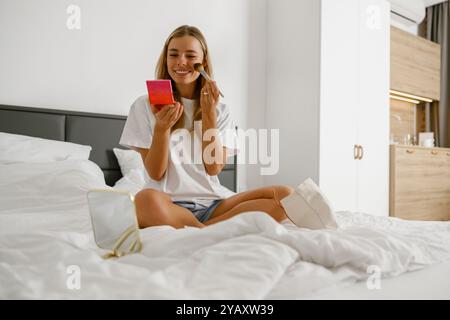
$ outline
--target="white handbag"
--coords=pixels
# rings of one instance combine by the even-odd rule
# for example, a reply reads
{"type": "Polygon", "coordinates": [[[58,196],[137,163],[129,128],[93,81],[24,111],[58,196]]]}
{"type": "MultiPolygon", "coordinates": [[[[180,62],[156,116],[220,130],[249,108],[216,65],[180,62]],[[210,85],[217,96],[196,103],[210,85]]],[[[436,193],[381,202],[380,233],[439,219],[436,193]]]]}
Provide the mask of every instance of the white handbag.
{"type": "Polygon", "coordinates": [[[338,226],[335,217],[335,215],[330,202],[310,177],[296,188],[294,192],[280,201],[285,210],[288,217],[295,225],[302,228],[315,229],[336,229],[338,226]]]}

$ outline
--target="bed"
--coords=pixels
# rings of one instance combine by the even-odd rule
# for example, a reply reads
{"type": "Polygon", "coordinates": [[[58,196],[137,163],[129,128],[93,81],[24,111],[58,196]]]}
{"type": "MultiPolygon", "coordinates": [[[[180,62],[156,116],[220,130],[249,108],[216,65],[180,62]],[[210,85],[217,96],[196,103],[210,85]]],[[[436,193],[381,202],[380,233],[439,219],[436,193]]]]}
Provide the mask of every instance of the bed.
{"type": "MultiPolygon", "coordinates": [[[[12,163],[0,164],[0,299],[450,299],[450,222],[430,222],[408,221],[387,217],[377,217],[357,212],[337,212],[339,230],[311,230],[298,228],[287,220],[280,224],[261,212],[248,212],[203,229],[188,227],[177,230],[169,226],[152,227],[140,230],[143,246],[143,252],[105,261],[101,256],[105,251],[95,246],[86,200],[86,191],[93,188],[113,188],[126,177],[112,150],[116,146],[126,117],[13,106],[0,106],[0,132],[32,136],[76,144],[77,152],[87,150],[77,145],[87,145],[92,147],[88,160],[85,153],[79,158],[40,163],[12,163]]],[[[220,181],[235,191],[236,163],[230,163],[220,181]]]]}

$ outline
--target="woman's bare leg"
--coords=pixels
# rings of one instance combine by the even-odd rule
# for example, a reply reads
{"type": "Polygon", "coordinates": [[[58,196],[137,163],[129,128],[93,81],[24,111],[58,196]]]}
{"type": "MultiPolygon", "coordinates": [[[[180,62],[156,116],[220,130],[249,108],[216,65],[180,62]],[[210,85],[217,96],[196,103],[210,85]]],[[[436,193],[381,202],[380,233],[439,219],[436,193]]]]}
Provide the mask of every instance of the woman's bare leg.
{"type": "Polygon", "coordinates": [[[230,210],[220,215],[206,221],[204,225],[210,225],[222,221],[226,220],[234,216],[244,212],[253,211],[262,211],[268,214],[277,221],[280,222],[287,218],[283,208],[275,201],[272,199],[257,199],[243,202],[239,204],[230,210]]]}
{"type": "Polygon", "coordinates": [[[218,207],[214,211],[210,219],[204,223],[208,225],[228,219],[233,216],[246,211],[262,211],[267,213],[273,217],[276,220],[280,222],[287,218],[284,209],[281,204],[280,200],[291,194],[294,190],[288,186],[272,186],[270,187],[260,188],[240,193],[222,201],[218,207]]]}
{"type": "Polygon", "coordinates": [[[169,225],[178,228],[182,228],[185,226],[190,226],[202,228],[205,224],[200,223],[194,215],[187,209],[172,203],[171,198],[166,194],[154,189],[144,189],[137,193],[135,197],[136,212],[139,225],[140,228],[144,228],[152,226],[163,225],[169,225]]]}
{"type": "Polygon", "coordinates": [[[188,210],[173,203],[168,195],[155,189],[146,189],[142,190],[135,196],[136,212],[140,229],[141,228],[160,225],[170,225],[176,228],[182,228],[185,226],[192,226],[201,228],[210,224],[225,220],[233,216],[246,211],[262,211],[267,213],[279,222],[286,218],[285,212],[280,203],[280,200],[292,193],[293,188],[285,186],[275,186],[270,187],[260,188],[240,193],[222,201],[219,206],[215,209],[210,219],[204,224],[200,223],[194,215],[188,210]]]}

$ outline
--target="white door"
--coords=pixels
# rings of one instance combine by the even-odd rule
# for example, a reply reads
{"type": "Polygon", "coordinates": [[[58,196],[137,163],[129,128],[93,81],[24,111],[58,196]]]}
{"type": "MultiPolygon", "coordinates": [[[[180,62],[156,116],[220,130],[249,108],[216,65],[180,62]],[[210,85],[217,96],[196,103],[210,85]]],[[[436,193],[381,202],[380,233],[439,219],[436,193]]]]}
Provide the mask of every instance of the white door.
{"type": "Polygon", "coordinates": [[[389,76],[390,54],[390,10],[389,3],[384,0],[360,0],[360,28],[359,40],[360,46],[359,55],[360,63],[358,90],[359,94],[359,106],[357,110],[358,124],[357,142],[363,149],[363,158],[357,161],[357,207],[359,211],[376,215],[387,216],[389,213],[388,209],[389,191],[389,76]]]}

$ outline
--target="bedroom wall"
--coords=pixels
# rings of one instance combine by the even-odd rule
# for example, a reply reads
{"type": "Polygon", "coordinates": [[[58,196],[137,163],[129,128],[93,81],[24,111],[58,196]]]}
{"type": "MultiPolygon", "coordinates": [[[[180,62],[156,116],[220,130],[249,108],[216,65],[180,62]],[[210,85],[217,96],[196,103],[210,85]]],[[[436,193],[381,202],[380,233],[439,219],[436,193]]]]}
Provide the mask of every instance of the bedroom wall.
{"type": "MultiPolygon", "coordinates": [[[[182,24],[196,25],[204,32],[209,44],[215,71],[215,77],[226,97],[223,101],[229,105],[237,125],[242,128],[263,126],[265,99],[265,0],[171,0],[163,1],[135,0],[131,2],[115,0],[57,0],[0,0],[0,103],[7,104],[126,115],[133,100],[146,92],[145,80],[153,78],[156,62],[166,38],[173,29],[182,24]],[[69,15],[66,11],[70,4],[80,6],[80,30],[69,30],[66,25],[69,15]]],[[[262,180],[255,165],[251,167],[248,179],[245,167],[241,166],[239,173],[239,190],[260,186],[262,180]]]]}
{"type": "Polygon", "coordinates": [[[317,122],[320,102],[320,18],[321,1],[313,0],[268,0],[268,44],[267,71],[268,79],[266,124],[268,128],[280,129],[279,158],[279,172],[275,175],[264,176],[264,185],[284,184],[296,186],[308,176],[318,181],[319,151],[319,123],[317,122]],[[306,146],[300,149],[299,145],[306,146]],[[305,177],[304,172],[308,173],[305,177]]]}

